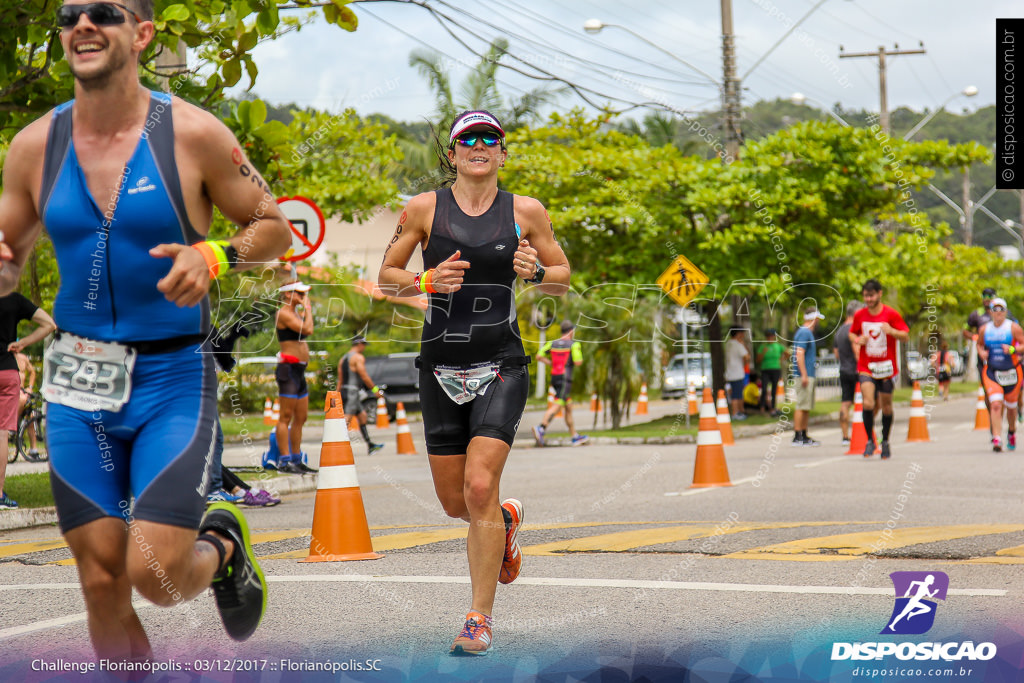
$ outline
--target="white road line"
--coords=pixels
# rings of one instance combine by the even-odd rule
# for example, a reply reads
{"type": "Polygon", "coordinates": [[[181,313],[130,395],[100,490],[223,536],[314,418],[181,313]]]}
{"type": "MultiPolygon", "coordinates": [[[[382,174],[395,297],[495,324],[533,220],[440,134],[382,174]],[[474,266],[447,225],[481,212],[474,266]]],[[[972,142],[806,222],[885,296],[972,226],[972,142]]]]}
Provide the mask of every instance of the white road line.
{"type": "MultiPolygon", "coordinates": [[[[6,640],[27,634],[66,626],[87,621],[87,612],[80,613],[18,626],[0,630],[0,641],[6,640]]],[[[132,603],[136,610],[155,606],[154,604],[144,600],[137,600],[132,603]]],[[[62,586],[62,584],[29,584],[25,588],[51,587],[62,586]]],[[[78,584],[66,584],[76,590],[80,588],[78,584]]],[[[0,590],[10,590],[12,586],[0,586],[0,590]]]]}
{"type": "MultiPolygon", "coordinates": [[[[673,492],[666,492],[664,495],[668,497],[694,495],[702,493],[706,493],[711,491],[732,488],[725,486],[720,486],[716,487],[712,487],[689,489],[685,491],[673,492]]],[[[754,481],[757,477],[754,476],[736,480],[731,482],[734,486],[754,481]]]]}
{"type": "MultiPolygon", "coordinates": [[[[892,588],[875,588],[804,585],[770,585],[609,579],[565,578],[553,577],[520,577],[516,583],[522,585],[568,587],[573,588],[597,588],[704,591],[764,593],[782,593],[816,595],[868,595],[893,596],[892,588]]],[[[420,584],[470,584],[469,578],[464,576],[393,576],[336,574],[332,575],[311,575],[267,576],[268,583],[321,583],[340,582],[359,583],[364,582],[420,584]]],[[[23,635],[84,622],[88,616],[84,612],[0,630],[0,642],[23,635]]],[[[947,594],[974,597],[1004,597],[1008,591],[1001,589],[949,589],[947,594]]],[[[43,588],[79,589],[78,583],[40,584],[0,585],[0,590],[31,590],[43,588]]],[[[132,602],[136,610],[155,606],[144,599],[132,602]]]]}
{"type": "Polygon", "coordinates": [[[841,455],[843,456],[836,456],[822,460],[808,463],[798,463],[793,466],[796,468],[807,468],[816,467],[838,461],[847,459],[851,456],[841,455]]]}
{"type": "Polygon", "coordinates": [[[971,423],[966,422],[955,425],[952,429],[955,431],[964,431],[973,429],[974,425],[971,423]]]}

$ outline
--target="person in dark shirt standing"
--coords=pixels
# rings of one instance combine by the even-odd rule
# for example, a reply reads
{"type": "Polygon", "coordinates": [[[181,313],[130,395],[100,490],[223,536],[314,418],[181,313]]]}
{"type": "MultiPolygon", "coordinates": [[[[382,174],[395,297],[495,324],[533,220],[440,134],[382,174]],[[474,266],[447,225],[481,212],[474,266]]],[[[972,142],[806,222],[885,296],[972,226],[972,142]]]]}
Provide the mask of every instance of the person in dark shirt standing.
{"type": "Polygon", "coordinates": [[[843,323],[836,332],[834,338],[833,352],[839,364],[839,376],[841,391],[840,423],[842,435],[842,445],[848,446],[850,442],[851,430],[850,412],[855,396],[856,386],[859,380],[857,368],[857,359],[860,347],[854,347],[849,338],[849,333],[854,314],[864,306],[862,302],[853,300],[848,303],[846,309],[846,317],[843,323]]]}
{"type": "MultiPolygon", "coordinates": [[[[16,358],[14,354],[41,340],[56,329],[56,325],[50,315],[19,293],[14,292],[0,298],[0,430],[16,431],[21,389],[21,379],[16,358]],[[22,339],[18,339],[17,331],[18,325],[22,320],[31,320],[37,324],[36,329],[22,339]]],[[[3,488],[5,482],[7,458],[0,458],[0,510],[17,508],[18,504],[7,496],[3,488]]]]}
{"type": "Polygon", "coordinates": [[[575,326],[571,321],[563,321],[561,325],[562,336],[558,339],[544,344],[537,356],[537,362],[551,364],[551,385],[555,392],[555,403],[545,412],[540,425],[534,427],[534,435],[538,445],[543,447],[545,432],[551,420],[555,418],[560,407],[564,409],[564,418],[571,435],[571,446],[577,446],[585,443],[589,438],[576,432],[571,412],[571,391],[573,368],[583,363],[582,345],[573,339],[575,326]]]}

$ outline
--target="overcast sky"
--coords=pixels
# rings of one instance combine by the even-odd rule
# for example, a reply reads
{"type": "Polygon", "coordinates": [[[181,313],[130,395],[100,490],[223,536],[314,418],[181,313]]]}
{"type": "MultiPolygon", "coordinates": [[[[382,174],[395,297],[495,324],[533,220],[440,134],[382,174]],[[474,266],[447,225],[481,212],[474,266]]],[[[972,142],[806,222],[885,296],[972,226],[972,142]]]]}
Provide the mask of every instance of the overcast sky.
{"type": "MultiPolygon", "coordinates": [[[[952,99],[947,108],[958,111],[994,103],[995,53],[995,18],[1024,15],[1024,2],[1003,0],[826,0],[816,9],[819,0],[733,0],[738,77],[742,77],[744,104],[803,93],[811,105],[879,109],[877,58],[839,59],[840,45],[848,52],[877,51],[878,47],[912,49],[923,43],[926,54],[888,58],[888,107],[934,108],[970,84],[980,89],[977,97],[952,99]],[[754,66],[786,31],[810,11],[811,15],[760,64],[754,66]]],[[[495,36],[504,35],[510,42],[510,52],[522,60],[502,63],[544,69],[594,92],[588,95],[594,102],[620,108],[651,99],[679,110],[705,110],[717,106],[722,75],[720,3],[714,0],[594,0],[478,0],[467,2],[429,0],[429,5],[463,26],[448,26],[473,49],[481,52],[495,36]],[[618,25],[591,36],[581,29],[587,18],[618,25]],[[682,61],[659,51],[624,29],[629,29],[682,61]]],[[[363,114],[383,113],[400,120],[420,120],[433,114],[434,100],[426,80],[407,64],[411,49],[431,46],[450,59],[455,83],[459,83],[476,57],[452,37],[427,9],[403,2],[367,2],[351,5],[361,21],[355,34],[320,21],[278,41],[259,46],[255,53],[260,73],[254,93],[274,103],[292,102],[336,112],[350,105],[363,114]]],[[[543,85],[502,67],[499,72],[499,89],[507,97],[543,85]]],[[[579,96],[568,92],[557,101],[555,109],[563,111],[585,104],[579,96]]]]}

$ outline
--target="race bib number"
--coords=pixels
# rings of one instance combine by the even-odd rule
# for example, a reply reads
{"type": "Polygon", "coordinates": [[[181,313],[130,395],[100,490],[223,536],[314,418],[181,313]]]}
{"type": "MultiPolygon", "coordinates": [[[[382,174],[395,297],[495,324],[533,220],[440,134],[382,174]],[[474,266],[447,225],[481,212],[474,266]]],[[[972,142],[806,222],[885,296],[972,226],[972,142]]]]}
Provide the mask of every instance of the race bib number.
{"type": "Polygon", "coordinates": [[[439,384],[451,400],[460,405],[473,401],[477,396],[483,396],[492,382],[499,377],[500,365],[485,363],[467,368],[455,368],[435,365],[434,374],[439,384]]]}
{"type": "Polygon", "coordinates": [[[1018,378],[1017,372],[1015,368],[1004,370],[995,370],[994,373],[995,382],[1001,386],[1008,387],[1014,386],[1017,384],[1018,378]]]}
{"type": "Polygon", "coordinates": [[[871,373],[872,378],[877,379],[887,379],[893,376],[894,372],[893,362],[889,360],[868,363],[868,367],[871,373]]]}
{"type": "Polygon", "coordinates": [[[117,413],[131,396],[131,375],[136,359],[136,350],[116,343],[93,341],[64,332],[56,338],[44,354],[42,392],[47,401],[82,410],[93,411],[105,410],[117,413]]]}

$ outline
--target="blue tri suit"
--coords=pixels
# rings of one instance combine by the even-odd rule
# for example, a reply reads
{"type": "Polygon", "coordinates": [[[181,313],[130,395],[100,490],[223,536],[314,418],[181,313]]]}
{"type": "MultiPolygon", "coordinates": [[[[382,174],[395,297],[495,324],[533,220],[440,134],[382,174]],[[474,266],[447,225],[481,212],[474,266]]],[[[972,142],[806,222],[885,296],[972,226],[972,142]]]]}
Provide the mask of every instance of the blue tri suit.
{"type": "Polygon", "coordinates": [[[203,239],[188,221],[175,159],[170,95],[151,92],[149,112],[138,143],[123,172],[119,196],[95,198],[91,195],[72,142],[72,100],[54,109],[46,147],[39,213],[53,242],[62,280],[53,311],[59,335],[68,333],[93,340],[120,343],[137,349],[130,399],[118,412],[83,410],[53,403],[48,406],[47,444],[51,461],[51,480],[62,532],[104,517],[131,518],[198,529],[208,489],[216,420],[216,374],[209,344],[210,306],[207,298],[199,306],[179,308],[156,289],[157,282],[168,274],[174,260],[149,256],[149,249],[164,243],[192,244],[203,239]]]}

